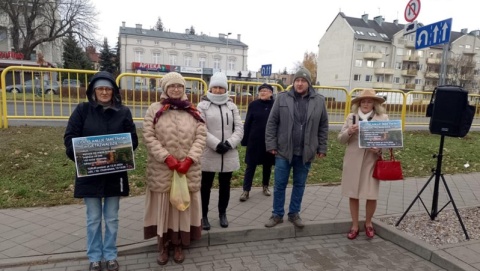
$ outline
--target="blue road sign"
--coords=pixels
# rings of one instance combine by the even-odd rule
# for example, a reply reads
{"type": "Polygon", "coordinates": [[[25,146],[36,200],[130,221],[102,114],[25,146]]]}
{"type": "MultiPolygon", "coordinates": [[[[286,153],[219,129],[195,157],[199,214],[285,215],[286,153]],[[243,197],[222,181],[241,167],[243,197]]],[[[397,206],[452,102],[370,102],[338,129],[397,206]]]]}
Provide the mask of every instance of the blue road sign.
{"type": "Polygon", "coordinates": [[[419,49],[449,42],[450,38],[451,28],[452,22],[452,18],[444,20],[416,29],[416,34],[415,49],[419,49]]]}
{"type": "Polygon", "coordinates": [[[270,76],[272,72],[272,64],[265,64],[267,65],[262,65],[261,68],[261,76],[270,76]]]}

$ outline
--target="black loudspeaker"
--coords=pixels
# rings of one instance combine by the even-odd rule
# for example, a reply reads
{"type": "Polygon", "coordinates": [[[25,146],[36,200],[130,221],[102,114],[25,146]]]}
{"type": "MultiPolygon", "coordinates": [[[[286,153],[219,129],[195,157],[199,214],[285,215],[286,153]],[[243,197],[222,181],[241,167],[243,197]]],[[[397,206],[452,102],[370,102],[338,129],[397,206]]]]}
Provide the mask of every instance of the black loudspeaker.
{"type": "Polygon", "coordinates": [[[475,111],[475,107],[468,104],[468,92],[461,87],[457,86],[437,86],[434,91],[429,105],[427,109],[427,117],[431,117],[430,122],[429,129],[432,134],[436,134],[454,137],[463,137],[468,133],[472,123],[475,111]]]}

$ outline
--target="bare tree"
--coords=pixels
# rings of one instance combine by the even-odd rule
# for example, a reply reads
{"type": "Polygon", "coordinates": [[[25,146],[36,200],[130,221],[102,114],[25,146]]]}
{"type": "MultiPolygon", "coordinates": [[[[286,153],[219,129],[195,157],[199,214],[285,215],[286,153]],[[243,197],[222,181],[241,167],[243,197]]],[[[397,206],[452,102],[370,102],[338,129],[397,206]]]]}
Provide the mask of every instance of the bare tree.
{"type": "Polygon", "coordinates": [[[472,55],[461,54],[459,55],[455,54],[448,60],[448,67],[446,80],[446,84],[451,85],[457,85],[461,86],[470,91],[475,90],[478,84],[478,83],[475,79],[476,62],[472,55]]]}
{"type": "Polygon", "coordinates": [[[30,59],[31,54],[38,45],[65,37],[70,34],[77,36],[80,42],[85,44],[94,42],[94,36],[97,30],[96,21],[97,14],[90,0],[31,0],[27,1],[19,0],[0,0],[0,14],[4,13],[8,16],[11,36],[13,44],[14,51],[23,53],[25,59],[30,59]]]}

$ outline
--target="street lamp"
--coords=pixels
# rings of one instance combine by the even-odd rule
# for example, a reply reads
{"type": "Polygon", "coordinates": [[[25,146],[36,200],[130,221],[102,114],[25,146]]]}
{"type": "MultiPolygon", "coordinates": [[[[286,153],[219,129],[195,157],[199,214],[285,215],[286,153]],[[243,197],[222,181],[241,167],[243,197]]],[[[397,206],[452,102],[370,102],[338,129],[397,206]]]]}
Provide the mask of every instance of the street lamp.
{"type": "Polygon", "coordinates": [[[226,67],[225,72],[227,75],[228,65],[228,41],[229,35],[233,34],[230,32],[229,31],[226,35],[226,51],[225,55],[226,61],[225,61],[226,63],[226,67]]]}

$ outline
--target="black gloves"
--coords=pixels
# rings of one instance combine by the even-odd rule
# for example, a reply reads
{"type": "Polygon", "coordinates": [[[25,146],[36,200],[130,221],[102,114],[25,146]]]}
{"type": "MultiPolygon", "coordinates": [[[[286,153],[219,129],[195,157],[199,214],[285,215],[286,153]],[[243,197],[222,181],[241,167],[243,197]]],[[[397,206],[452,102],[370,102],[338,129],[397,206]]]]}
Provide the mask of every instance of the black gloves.
{"type": "Polygon", "coordinates": [[[226,142],[220,142],[217,146],[215,151],[220,154],[224,154],[229,151],[229,150],[233,148],[232,147],[228,141],[224,141],[226,142]]]}

